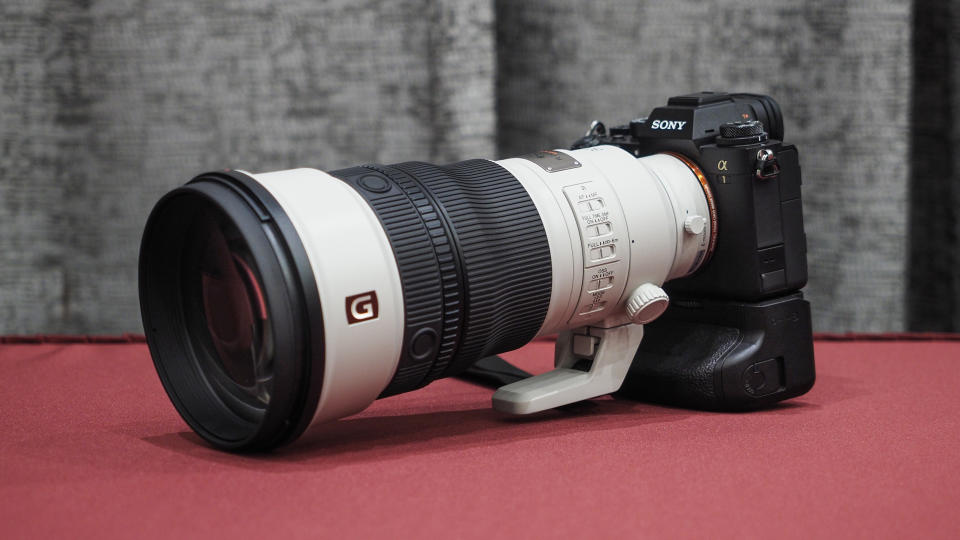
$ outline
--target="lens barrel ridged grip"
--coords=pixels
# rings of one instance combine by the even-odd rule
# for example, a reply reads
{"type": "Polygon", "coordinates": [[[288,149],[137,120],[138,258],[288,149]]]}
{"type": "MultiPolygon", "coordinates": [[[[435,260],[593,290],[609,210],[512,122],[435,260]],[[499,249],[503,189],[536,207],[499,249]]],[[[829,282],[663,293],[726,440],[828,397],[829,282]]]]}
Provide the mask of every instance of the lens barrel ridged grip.
{"type": "Polygon", "coordinates": [[[384,228],[396,258],[403,292],[406,319],[401,356],[395,376],[380,397],[416,389],[438,378],[457,374],[484,356],[518,348],[534,337],[544,321],[551,296],[552,268],[546,232],[532,199],[517,179],[496,163],[484,160],[471,160],[442,167],[416,161],[385,166],[369,165],[329,173],[352,185],[370,204],[384,228]],[[419,342],[427,334],[436,346],[421,347],[419,342]]]}
{"type": "Polygon", "coordinates": [[[401,356],[395,376],[379,397],[384,397],[416,389],[430,382],[428,375],[438,357],[451,357],[455,348],[461,317],[461,303],[459,277],[450,237],[432,201],[418,183],[400,171],[372,165],[331,172],[354,188],[368,201],[387,233],[398,268],[404,300],[405,325],[401,356]]]}
{"type": "Polygon", "coordinates": [[[462,338],[448,366],[436,365],[431,375],[441,377],[456,375],[482,357],[518,348],[533,338],[544,321],[549,304],[552,284],[552,269],[548,241],[538,210],[521,183],[505,169],[491,161],[474,159],[442,167],[420,162],[399,163],[390,167],[402,170],[414,177],[432,194],[453,230],[464,273],[466,299],[462,338]]]}

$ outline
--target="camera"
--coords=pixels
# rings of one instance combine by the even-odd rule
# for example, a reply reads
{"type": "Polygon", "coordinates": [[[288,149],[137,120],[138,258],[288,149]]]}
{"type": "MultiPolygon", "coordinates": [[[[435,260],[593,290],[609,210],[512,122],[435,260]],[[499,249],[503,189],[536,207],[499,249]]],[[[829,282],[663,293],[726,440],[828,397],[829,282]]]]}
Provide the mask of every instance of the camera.
{"type": "Polygon", "coordinates": [[[697,162],[710,185],[720,223],[716,247],[710,261],[693,275],[668,282],[665,288],[672,300],[667,312],[648,327],[620,395],[686,407],[716,410],[743,410],[763,407],[808,392],[815,380],[810,309],[799,291],[807,281],[806,250],[801,198],[801,177],[797,149],[783,143],[783,122],[779,105],[767,95],[705,92],[669,98],[667,106],[654,109],[649,116],[609,130],[597,122],[573,148],[612,144],[639,156],[671,151],[697,162]]]}
{"type": "Polygon", "coordinates": [[[675,97],[646,117],[608,130],[599,122],[570,150],[552,150],[496,161],[474,159],[443,166],[420,162],[360,166],[326,172],[310,167],[258,174],[232,169],[202,174],[161,198],[149,216],[140,249],[139,280],[141,311],[150,352],[164,388],[181,416],[203,439],[226,450],[262,450],[290,442],[309,428],[361,411],[377,399],[420,388],[439,378],[461,375],[484,358],[520,347],[538,336],[558,334],[554,370],[505,385],[493,394],[493,408],[511,414],[532,413],[615,392],[629,397],[711,409],[743,409],[767,405],[806,392],[814,379],[809,307],[799,291],[806,281],[805,243],[800,202],[800,171],[795,147],[783,144],[781,110],[770,97],[746,94],[704,93],[675,97]]]}

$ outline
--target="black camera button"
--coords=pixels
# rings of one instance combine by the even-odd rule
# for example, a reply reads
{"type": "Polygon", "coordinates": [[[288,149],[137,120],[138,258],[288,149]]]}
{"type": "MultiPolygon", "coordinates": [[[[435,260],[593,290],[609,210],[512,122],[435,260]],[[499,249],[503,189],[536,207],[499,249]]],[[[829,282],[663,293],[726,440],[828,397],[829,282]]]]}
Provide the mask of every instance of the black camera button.
{"type": "Polygon", "coordinates": [[[774,291],[786,287],[786,279],[785,270],[782,269],[761,274],[761,286],[763,291],[766,292],[774,291]]]}
{"type": "Polygon", "coordinates": [[[766,248],[757,250],[757,254],[759,266],[759,270],[761,274],[773,273],[778,270],[783,270],[785,267],[785,251],[784,244],[779,244],[766,248]]]}
{"type": "Polygon", "coordinates": [[[743,373],[742,380],[744,391],[749,395],[755,397],[761,397],[775,393],[783,388],[783,367],[781,358],[773,358],[766,360],[757,362],[748,367],[743,373]]]}
{"type": "Polygon", "coordinates": [[[411,340],[409,347],[409,352],[412,357],[419,360],[425,359],[432,356],[438,342],[438,334],[433,328],[427,327],[417,331],[411,340]]]}
{"type": "Polygon", "coordinates": [[[763,371],[761,371],[755,363],[744,375],[744,387],[749,394],[754,395],[761,390],[762,390],[766,382],[766,377],[763,371]]]}

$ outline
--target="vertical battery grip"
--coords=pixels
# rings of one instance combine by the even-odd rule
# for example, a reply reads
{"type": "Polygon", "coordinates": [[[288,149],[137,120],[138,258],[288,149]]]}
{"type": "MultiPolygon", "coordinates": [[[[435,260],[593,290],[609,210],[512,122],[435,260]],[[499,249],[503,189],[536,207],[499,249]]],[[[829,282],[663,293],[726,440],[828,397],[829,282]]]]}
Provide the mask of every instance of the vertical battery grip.
{"type": "Polygon", "coordinates": [[[669,309],[657,320],[649,325],[618,396],[688,408],[723,411],[734,411],[761,408],[805,393],[814,385],[815,375],[810,307],[800,292],[752,303],[729,301],[674,299],[669,309]]]}

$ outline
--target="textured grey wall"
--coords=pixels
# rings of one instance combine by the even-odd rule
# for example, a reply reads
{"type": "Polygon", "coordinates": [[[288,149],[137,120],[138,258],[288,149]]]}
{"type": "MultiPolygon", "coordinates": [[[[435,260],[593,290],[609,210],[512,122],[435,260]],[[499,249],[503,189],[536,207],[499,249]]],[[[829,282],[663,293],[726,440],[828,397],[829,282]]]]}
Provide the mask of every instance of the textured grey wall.
{"type": "Polygon", "coordinates": [[[150,207],[164,192],[199,172],[226,167],[268,170],[305,166],[331,169],[361,162],[431,159],[443,162],[470,155],[491,156],[495,153],[493,6],[488,2],[409,0],[394,2],[358,1],[268,3],[264,1],[140,2],[4,1],[0,6],[0,149],[0,333],[141,331],[136,288],[136,259],[140,234],[150,207]]]}
{"type": "MultiPolygon", "coordinates": [[[[97,2],[5,0],[0,13],[0,333],[140,331],[135,274],[138,241],[148,209],[162,193],[198,172],[228,166],[261,171],[307,165],[326,169],[364,162],[422,159],[446,162],[467,157],[492,157],[570,144],[594,117],[613,123],[645,112],[671,95],[699,89],[729,89],[769,93],[781,101],[788,139],[800,146],[812,281],[806,290],[813,303],[817,330],[902,330],[926,302],[939,302],[956,321],[940,329],[960,329],[960,280],[926,300],[913,300],[907,287],[906,252],[957,252],[960,225],[925,218],[911,225],[911,109],[914,27],[909,0],[838,1],[810,0],[631,1],[627,0],[516,2],[485,0],[346,0],[269,3],[265,0],[163,2],[158,0],[97,2]],[[908,234],[925,227],[954,231],[934,246],[908,234]]],[[[920,200],[912,218],[944,200],[920,200]]],[[[926,284],[931,273],[912,271],[911,280],[926,284]]],[[[956,196],[951,187],[934,192],[956,196]]]]}

